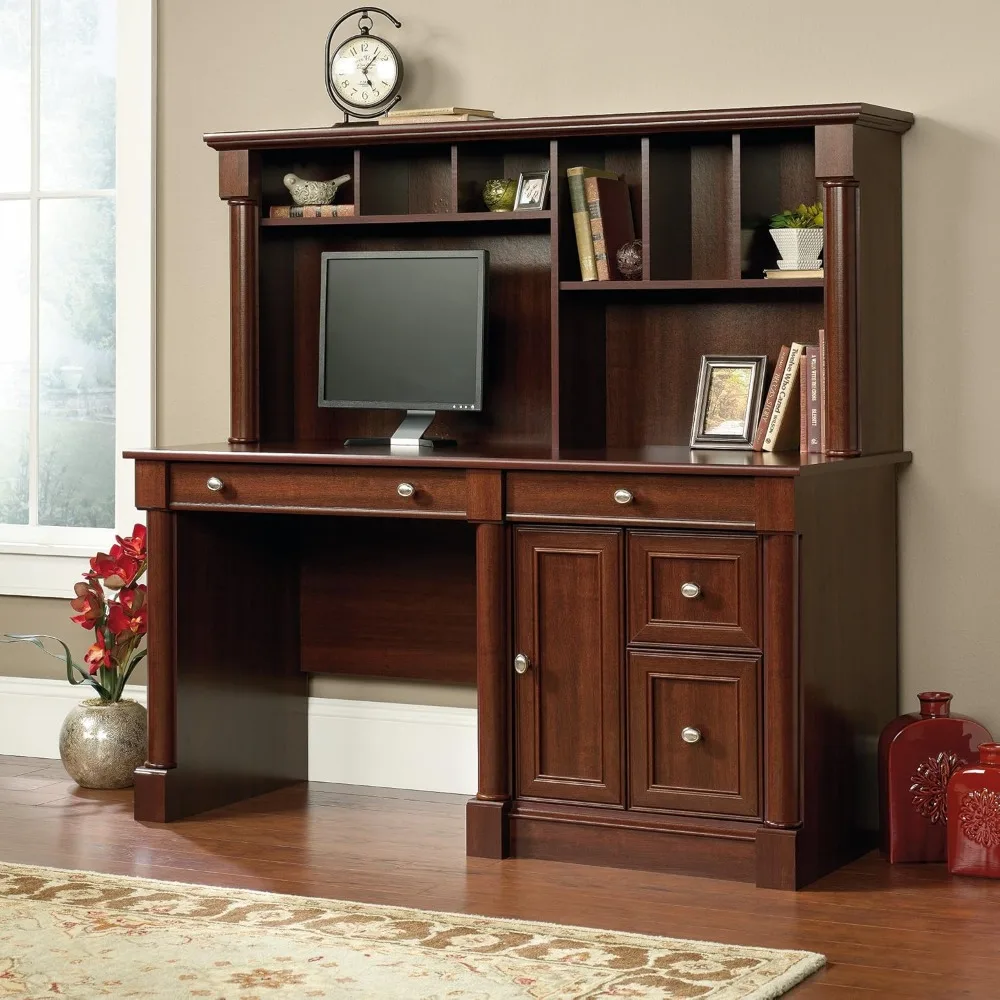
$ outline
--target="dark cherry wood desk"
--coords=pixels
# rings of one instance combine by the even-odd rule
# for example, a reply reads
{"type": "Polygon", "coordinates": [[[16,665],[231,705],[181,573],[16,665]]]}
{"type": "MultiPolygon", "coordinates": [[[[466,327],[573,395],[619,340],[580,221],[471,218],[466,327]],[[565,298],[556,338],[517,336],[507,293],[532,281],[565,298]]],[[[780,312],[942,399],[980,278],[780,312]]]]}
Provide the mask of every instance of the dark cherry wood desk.
{"type": "Polygon", "coordinates": [[[895,708],[895,552],[896,470],[906,453],[842,459],[652,448],[543,456],[536,448],[503,454],[447,452],[417,457],[331,448],[211,446],[135,453],[138,504],[150,512],[149,761],[136,775],[135,817],[151,822],[174,819],[306,778],[306,673],[340,657],[347,671],[383,662],[394,677],[405,660],[416,676],[477,682],[479,711],[479,794],[468,806],[468,852],[487,856],[525,855],[708,873],[780,887],[805,882],[857,849],[859,830],[848,823],[858,747],[895,708]],[[529,663],[518,675],[513,658],[520,651],[529,663]],[[701,591],[693,600],[680,593],[690,583],[701,591]]]}

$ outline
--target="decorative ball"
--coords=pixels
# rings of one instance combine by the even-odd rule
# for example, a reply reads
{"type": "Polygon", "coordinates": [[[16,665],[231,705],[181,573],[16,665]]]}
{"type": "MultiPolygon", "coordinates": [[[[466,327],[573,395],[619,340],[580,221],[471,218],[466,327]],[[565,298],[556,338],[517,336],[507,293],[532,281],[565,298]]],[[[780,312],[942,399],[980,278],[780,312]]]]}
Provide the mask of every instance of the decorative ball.
{"type": "Polygon", "coordinates": [[[623,278],[632,280],[641,278],[643,265],[643,246],[641,240],[633,240],[619,248],[616,253],[616,258],[618,269],[623,278]]]}
{"type": "Polygon", "coordinates": [[[495,178],[486,180],[482,191],[483,202],[491,212],[513,211],[518,183],[518,179],[504,178],[495,178]]]}

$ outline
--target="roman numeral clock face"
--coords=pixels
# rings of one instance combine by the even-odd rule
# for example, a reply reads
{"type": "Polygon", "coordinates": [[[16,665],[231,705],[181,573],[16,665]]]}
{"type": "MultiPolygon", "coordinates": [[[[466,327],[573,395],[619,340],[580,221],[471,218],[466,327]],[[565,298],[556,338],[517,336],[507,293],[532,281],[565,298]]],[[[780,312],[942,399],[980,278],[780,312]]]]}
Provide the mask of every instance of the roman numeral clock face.
{"type": "Polygon", "coordinates": [[[371,35],[360,35],[346,40],[331,57],[331,83],[341,101],[359,109],[374,109],[391,99],[399,88],[401,72],[401,65],[395,49],[382,39],[371,35]]]}

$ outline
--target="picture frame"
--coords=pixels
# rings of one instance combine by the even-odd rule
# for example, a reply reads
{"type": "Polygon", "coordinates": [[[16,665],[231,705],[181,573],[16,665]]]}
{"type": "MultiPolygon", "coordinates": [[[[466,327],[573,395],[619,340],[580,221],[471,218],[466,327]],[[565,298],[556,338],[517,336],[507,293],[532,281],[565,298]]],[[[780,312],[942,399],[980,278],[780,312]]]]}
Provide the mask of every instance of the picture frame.
{"type": "Polygon", "coordinates": [[[704,355],[701,359],[690,439],[690,448],[750,450],[760,414],[763,398],[767,361],[766,355],[735,356],[715,355],[704,355]]]}
{"type": "Polygon", "coordinates": [[[514,205],[514,211],[537,211],[544,210],[548,192],[549,178],[549,171],[520,172],[514,205]]]}

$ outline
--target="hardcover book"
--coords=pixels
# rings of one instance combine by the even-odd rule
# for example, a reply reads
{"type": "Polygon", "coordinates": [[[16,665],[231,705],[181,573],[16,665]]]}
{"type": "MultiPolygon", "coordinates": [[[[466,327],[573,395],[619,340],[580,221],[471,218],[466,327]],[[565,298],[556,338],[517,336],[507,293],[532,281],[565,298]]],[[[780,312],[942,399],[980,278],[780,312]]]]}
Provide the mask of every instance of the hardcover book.
{"type": "Polygon", "coordinates": [[[585,178],[596,177],[614,180],[618,179],[618,175],[612,172],[583,166],[569,167],[566,172],[582,281],[598,281],[594,253],[594,243],[584,185],[585,178]]]}
{"type": "Polygon", "coordinates": [[[388,115],[377,118],[379,125],[403,125],[451,122],[480,121],[493,120],[493,115],[467,114],[446,114],[440,115],[432,114],[401,117],[393,117],[390,111],[388,115]]]}
{"type": "Polygon", "coordinates": [[[801,368],[799,400],[800,408],[799,425],[800,435],[799,448],[800,454],[807,454],[809,449],[809,390],[808,375],[810,358],[815,349],[807,345],[803,350],[802,357],[800,364],[801,368]]]}
{"type": "Polygon", "coordinates": [[[787,451],[796,448],[799,436],[799,381],[801,356],[805,345],[794,343],[790,346],[787,359],[778,388],[772,413],[763,444],[762,451],[787,451]]]}
{"type": "Polygon", "coordinates": [[[439,117],[474,116],[480,118],[493,118],[495,113],[491,110],[475,109],[460,107],[438,107],[432,108],[400,109],[396,108],[389,111],[385,117],[392,118],[409,118],[434,116],[439,117]]]}
{"type": "Polygon", "coordinates": [[[806,378],[803,394],[807,400],[807,453],[816,454],[821,453],[821,427],[819,351],[818,347],[810,347],[807,355],[806,378]]]}
{"type": "Polygon", "coordinates": [[[756,451],[762,451],[764,441],[773,411],[782,376],[788,357],[789,349],[788,345],[783,345],[780,350],[761,412],[752,444],[752,449],[756,451]]]}
{"type": "Polygon", "coordinates": [[[269,217],[273,219],[322,218],[350,217],[355,215],[355,207],[354,203],[344,204],[323,205],[315,206],[270,206],[269,217]]]}
{"type": "Polygon", "coordinates": [[[617,267],[616,252],[621,246],[635,239],[634,227],[628,186],[624,180],[599,177],[588,177],[583,180],[594,246],[595,267],[599,281],[619,280],[623,278],[617,267]]]}
{"type": "Polygon", "coordinates": [[[770,279],[788,279],[821,278],[825,275],[821,267],[820,269],[807,269],[791,270],[769,269],[764,271],[765,278],[770,279]]]}

